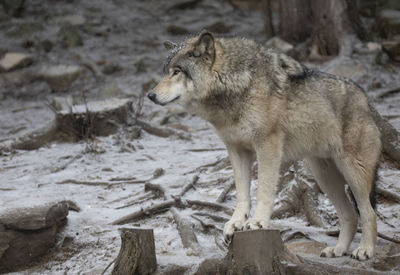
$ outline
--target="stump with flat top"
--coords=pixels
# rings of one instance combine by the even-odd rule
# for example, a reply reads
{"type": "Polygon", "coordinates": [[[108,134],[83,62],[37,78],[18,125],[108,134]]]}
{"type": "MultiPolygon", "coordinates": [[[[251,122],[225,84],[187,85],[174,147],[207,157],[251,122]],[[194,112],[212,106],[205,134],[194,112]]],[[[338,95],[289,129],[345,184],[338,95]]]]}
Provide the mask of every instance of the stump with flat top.
{"type": "Polygon", "coordinates": [[[121,248],[116,260],[112,274],[115,275],[126,275],[139,274],[143,275],[150,274],[156,270],[157,265],[156,260],[154,238],[153,229],[135,229],[121,228],[121,248]]]}
{"type": "Polygon", "coordinates": [[[283,245],[279,230],[251,230],[253,231],[236,232],[233,237],[228,256],[228,262],[230,274],[240,274],[238,275],[247,274],[255,275],[272,274],[281,274],[283,267],[279,264],[284,253],[284,245],[283,245]]]}

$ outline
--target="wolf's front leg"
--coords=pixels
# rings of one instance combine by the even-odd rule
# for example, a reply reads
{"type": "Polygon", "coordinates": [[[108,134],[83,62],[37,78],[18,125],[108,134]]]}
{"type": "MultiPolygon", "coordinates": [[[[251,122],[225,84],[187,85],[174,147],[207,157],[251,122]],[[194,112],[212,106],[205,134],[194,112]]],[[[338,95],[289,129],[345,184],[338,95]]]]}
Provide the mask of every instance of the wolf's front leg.
{"type": "Polygon", "coordinates": [[[276,135],[268,137],[266,141],[264,141],[256,147],[256,152],[258,164],[258,175],[257,198],[257,204],[254,216],[245,223],[244,230],[252,229],[267,228],[269,225],[275,198],[276,188],[279,176],[279,171],[282,155],[282,148],[280,136],[276,135]]]}
{"type": "Polygon", "coordinates": [[[229,155],[234,171],[236,191],[237,193],[237,204],[234,213],[230,220],[225,224],[223,233],[225,242],[229,243],[235,230],[243,230],[243,225],[248,218],[251,206],[250,191],[251,169],[252,165],[254,161],[254,153],[239,147],[232,145],[227,145],[229,155]]]}

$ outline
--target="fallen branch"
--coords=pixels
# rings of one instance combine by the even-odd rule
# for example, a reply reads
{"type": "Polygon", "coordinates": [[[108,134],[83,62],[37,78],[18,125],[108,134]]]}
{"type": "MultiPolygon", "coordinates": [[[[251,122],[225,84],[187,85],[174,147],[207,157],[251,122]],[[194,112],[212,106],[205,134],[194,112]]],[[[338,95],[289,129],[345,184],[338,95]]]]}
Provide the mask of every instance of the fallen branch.
{"type": "Polygon", "coordinates": [[[200,245],[194,232],[193,233],[192,224],[189,219],[183,218],[181,217],[176,209],[172,207],[170,210],[172,212],[174,220],[177,226],[177,229],[181,239],[184,248],[192,250],[190,252],[191,255],[200,255],[201,251],[200,249],[200,245]]]}
{"type": "Polygon", "coordinates": [[[208,232],[210,228],[211,229],[214,229],[220,232],[223,232],[223,230],[219,228],[214,224],[210,223],[207,223],[202,220],[194,215],[191,215],[192,218],[198,221],[199,221],[205,232],[208,232]]]}
{"type": "Polygon", "coordinates": [[[194,188],[194,185],[198,182],[199,178],[199,176],[197,175],[195,175],[192,180],[189,184],[185,185],[181,192],[179,194],[180,197],[184,196],[188,190],[189,191],[192,188],[194,188]]]}
{"type": "Polygon", "coordinates": [[[375,97],[375,98],[380,99],[382,99],[388,96],[390,96],[396,93],[400,92],[400,87],[397,87],[389,89],[385,90],[382,91],[381,89],[379,92],[375,97]]]}
{"type": "Polygon", "coordinates": [[[235,187],[235,183],[236,182],[232,181],[231,182],[227,184],[221,193],[218,197],[216,201],[218,203],[223,203],[226,199],[227,194],[235,187]]]}
{"type": "Polygon", "coordinates": [[[168,200],[158,204],[156,204],[143,209],[143,208],[139,210],[118,219],[112,222],[111,225],[120,225],[146,218],[152,215],[161,213],[166,211],[170,209],[172,206],[177,205],[177,201],[175,200],[168,200]]]}
{"type": "Polygon", "coordinates": [[[186,200],[186,203],[192,206],[196,206],[207,207],[214,209],[218,211],[222,211],[228,214],[228,215],[232,215],[233,213],[233,209],[224,205],[218,203],[210,202],[195,200],[186,200]]]}
{"type": "Polygon", "coordinates": [[[201,172],[205,170],[206,168],[211,167],[212,167],[225,160],[227,158],[223,158],[221,159],[217,159],[219,160],[203,165],[198,167],[190,171],[184,173],[184,175],[189,174],[195,172],[201,172]]]}
{"type": "Polygon", "coordinates": [[[224,151],[227,149],[225,148],[201,148],[197,149],[189,149],[185,151],[192,152],[201,152],[216,151],[224,151]]]}
{"type": "Polygon", "coordinates": [[[152,193],[149,197],[149,193],[146,194],[140,197],[130,201],[123,205],[115,208],[116,210],[121,209],[132,206],[138,204],[140,204],[150,199],[151,199],[155,198],[153,194],[152,193]]]}
{"type": "Polygon", "coordinates": [[[177,130],[167,127],[158,127],[151,124],[147,122],[137,119],[136,124],[140,126],[144,130],[148,133],[156,136],[163,137],[177,136],[182,139],[186,140],[190,140],[191,138],[189,134],[179,131],[175,131],[177,130]]]}
{"type": "Polygon", "coordinates": [[[136,180],[137,178],[133,176],[131,177],[115,177],[110,179],[110,181],[129,181],[136,180]]]}
{"type": "MultiPolygon", "coordinates": [[[[400,244],[400,238],[391,237],[384,234],[378,232],[378,237],[379,237],[388,241],[389,241],[400,244]]],[[[325,231],[324,233],[329,236],[337,237],[339,235],[340,231],[341,230],[331,230],[329,231],[325,231]]],[[[361,229],[357,229],[357,233],[362,233],[362,231],[361,229]]]]}
{"type": "Polygon", "coordinates": [[[390,200],[395,202],[400,203],[400,195],[396,193],[385,189],[379,186],[376,186],[375,191],[378,194],[390,200]]]}
{"type": "Polygon", "coordinates": [[[121,184],[140,184],[147,183],[147,180],[142,180],[124,181],[120,182],[94,181],[80,181],[73,179],[69,179],[58,182],[55,183],[58,184],[76,184],[80,185],[97,186],[107,186],[109,187],[121,184]]]}
{"type": "Polygon", "coordinates": [[[144,187],[145,192],[150,191],[154,192],[157,197],[162,197],[165,201],[167,198],[165,189],[161,186],[157,184],[153,184],[149,182],[147,182],[144,187]]]}
{"type": "Polygon", "coordinates": [[[196,212],[192,214],[198,216],[208,217],[217,222],[225,223],[226,222],[230,219],[225,217],[224,217],[208,213],[204,212],[196,212]]]}

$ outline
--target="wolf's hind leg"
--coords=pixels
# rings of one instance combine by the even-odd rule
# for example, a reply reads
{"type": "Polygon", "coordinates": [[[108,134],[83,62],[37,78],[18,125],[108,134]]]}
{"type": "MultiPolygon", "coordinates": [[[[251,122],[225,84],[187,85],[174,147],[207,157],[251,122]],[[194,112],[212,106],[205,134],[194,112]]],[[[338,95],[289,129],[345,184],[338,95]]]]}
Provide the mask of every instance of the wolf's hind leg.
{"type": "Polygon", "coordinates": [[[247,220],[250,212],[251,200],[250,193],[251,168],[254,161],[254,153],[239,147],[227,145],[229,155],[234,171],[236,191],[237,193],[237,202],[235,210],[230,220],[225,224],[223,232],[225,242],[229,243],[234,231],[242,230],[244,222],[247,220]]]}
{"type": "Polygon", "coordinates": [[[342,172],[352,191],[359,209],[362,226],[362,234],[359,248],[354,250],[351,256],[354,258],[361,260],[365,260],[373,256],[376,242],[377,232],[376,214],[370,202],[370,194],[373,184],[375,174],[376,164],[371,161],[373,159],[372,155],[371,159],[362,161],[350,155],[346,155],[336,160],[337,165],[341,172],[342,172]]]}
{"type": "Polygon", "coordinates": [[[355,210],[346,196],[344,187],[346,182],[343,176],[331,159],[321,159],[313,158],[306,161],[309,166],[321,189],[328,197],[334,205],[338,215],[339,223],[341,228],[337,244],[333,247],[328,247],[322,250],[321,257],[336,257],[345,255],[354,237],[357,228],[358,218],[355,210]]]}

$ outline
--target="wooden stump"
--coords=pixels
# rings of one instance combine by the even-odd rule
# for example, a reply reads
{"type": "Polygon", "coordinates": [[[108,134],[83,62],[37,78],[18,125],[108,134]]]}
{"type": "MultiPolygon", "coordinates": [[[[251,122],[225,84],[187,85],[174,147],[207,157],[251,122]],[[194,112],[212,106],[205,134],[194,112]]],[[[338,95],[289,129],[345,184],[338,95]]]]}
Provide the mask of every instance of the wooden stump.
{"type": "Polygon", "coordinates": [[[155,248],[153,230],[151,229],[131,229],[123,228],[121,231],[121,248],[118,256],[116,260],[112,274],[115,275],[130,275],[134,274],[141,275],[150,274],[156,270],[157,263],[156,262],[155,248]]]}
{"type": "Polygon", "coordinates": [[[280,257],[284,251],[284,247],[281,239],[279,230],[254,230],[250,231],[238,232],[234,234],[228,257],[230,274],[240,274],[238,275],[247,274],[255,275],[272,274],[282,274],[282,268],[280,265],[280,257]]]}

